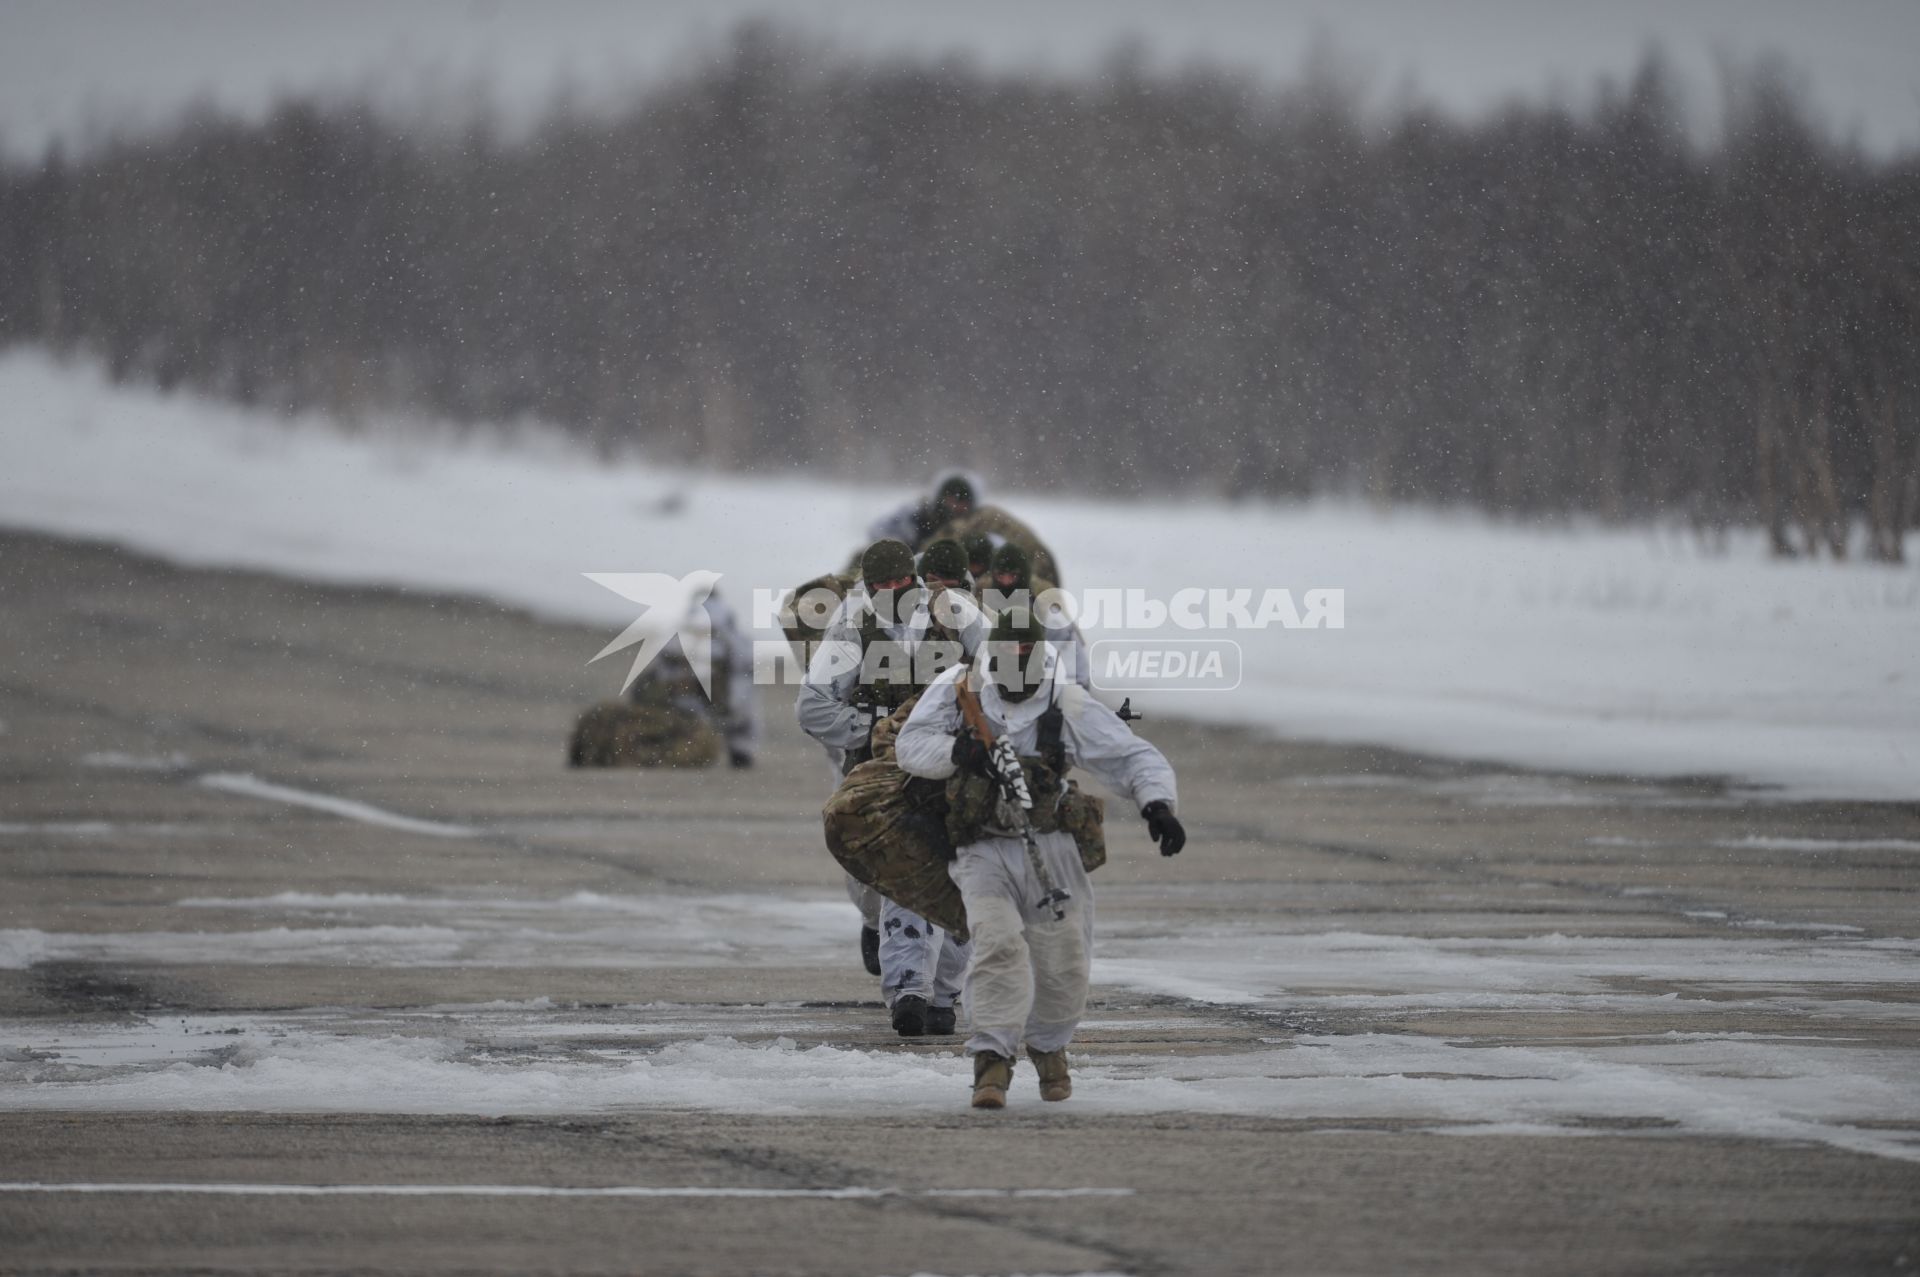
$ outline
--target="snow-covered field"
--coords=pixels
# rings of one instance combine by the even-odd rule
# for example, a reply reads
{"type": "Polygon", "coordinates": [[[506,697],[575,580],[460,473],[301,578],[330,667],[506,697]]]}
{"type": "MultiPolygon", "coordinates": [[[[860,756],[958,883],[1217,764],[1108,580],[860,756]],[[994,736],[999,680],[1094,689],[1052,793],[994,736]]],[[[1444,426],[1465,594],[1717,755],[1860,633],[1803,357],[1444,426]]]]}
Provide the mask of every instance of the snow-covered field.
{"type": "MultiPolygon", "coordinates": [[[[1145,1053],[1097,1044],[1103,1027],[1147,1027],[1141,1019],[1090,1020],[1077,1047],[1077,1113],[1205,1112],[1344,1122],[1389,1119],[1449,1133],[1577,1135],[1626,1126],[1684,1134],[1809,1141],[1902,1160],[1920,1159],[1920,1143],[1897,1123],[1920,1122],[1920,1088],[1906,1051],[1873,1045],[1866,1032],[1909,1029],[1920,1009],[1884,991],[1911,987],[1920,943],[1827,932],[1634,939],[1564,936],[1427,939],[1342,932],[1286,933],[1258,915],[1172,937],[1144,918],[1103,940],[1094,978],[1114,1004],[1155,998],[1176,1031],[1204,1031],[1208,1016],[1268,1018],[1273,1032],[1233,1052],[1145,1053]],[[1583,1025],[1579,1036],[1466,1037],[1367,1031],[1365,1016],[1447,1016],[1465,1012],[1583,1025]],[[1725,1016],[1791,1029],[1730,1032],[1725,1016]],[[1592,1033],[1603,1018],[1631,1027],[1613,1037],[1592,1033]],[[1339,1016],[1344,1032],[1301,1029],[1339,1016]]],[[[0,1110],[559,1113],[655,1108],[843,1116],[943,1110],[963,1091],[967,1061],[953,1053],[857,1049],[831,1044],[847,1027],[830,1008],[794,1005],[578,1007],[545,999],[389,1010],[326,1008],[256,1014],[172,1014],[119,1023],[0,1022],[0,1110]]],[[[277,963],[359,966],[795,966],[834,969],[844,962],[846,907],[840,896],[575,895],[545,901],[449,893],[417,896],[296,893],[178,901],[223,930],[117,933],[0,932],[0,967],[56,960],[151,966],[277,963]]]]}
{"type": "MultiPolygon", "coordinates": [[[[1135,699],[1147,712],[1249,724],[1289,736],[1387,744],[1435,754],[1542,767],[1651,776],[1724,774],[1795,797],[1920,799],[1920,575],[1908,568],[1767,562],[1756,539],[1738,537],[1726,558],[1705,557],[1672,532],[1512,527],[1469,515],[1372,511],[1341,503],[1278,506],[1078,501],[1028,489],[1000,495],[1054,547],[1070,589],[1135,588],[1163,601],[1185,587],[1345,591],[1344,628],[1239,631],[1246,673],[1237,692],[1165,692],[1135,699]]],[[[820,479],[702,475],[630,462],[604,467],[534,428],[462,441],[453,430],[371,421],[354,437],[321,420],[284,421],[218,402],[108,385],[95,368],[17,349],[0,357],[0,525],[118,541],[187,564],[249,567],[314,579],[480,594],[618,632],[633,607],[582,573],[721,571],[723,592],[744,609],[756,590],[786,587],[844,561],[871,518],[908,496],[900,488],[820,479]]],[[[610,690],[625,669],[607,662],[610,690]]]]}

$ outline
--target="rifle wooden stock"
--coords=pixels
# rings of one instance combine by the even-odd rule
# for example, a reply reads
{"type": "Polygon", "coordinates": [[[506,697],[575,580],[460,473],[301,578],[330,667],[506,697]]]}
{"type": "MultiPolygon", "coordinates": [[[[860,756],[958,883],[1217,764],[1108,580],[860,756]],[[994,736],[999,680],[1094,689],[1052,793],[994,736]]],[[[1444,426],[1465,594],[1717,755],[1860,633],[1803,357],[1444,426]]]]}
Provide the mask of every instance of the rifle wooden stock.
{"type": "Polygon", "coordinates": [[[991,750],[995,742],[995,738],[981,705],[970,684],[970,675],[963,675],[956,683],[956,698],[964,719],[968,726],[987,749],[991,750]]]}

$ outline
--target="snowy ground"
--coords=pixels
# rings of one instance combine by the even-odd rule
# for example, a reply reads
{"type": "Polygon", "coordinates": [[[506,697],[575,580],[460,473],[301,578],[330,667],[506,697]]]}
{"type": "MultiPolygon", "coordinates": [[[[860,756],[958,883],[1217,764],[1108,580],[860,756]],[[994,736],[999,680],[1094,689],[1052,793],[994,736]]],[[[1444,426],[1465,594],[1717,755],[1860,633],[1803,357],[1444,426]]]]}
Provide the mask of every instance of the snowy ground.
{"type": "MultiPolygon", "coordinates": [[[[1182,587],[1344,589],[1345,629],[1240,632],[1246,676],[1238,692],[1160,693],[1140,699],[1151,712],[1256,725],[1290,737],[1390,744],[1434,755],[1651,777],[1723,774],[1793,797],[1920,799],[1920,578],[1911,569],[1768,563],[1753,539],[1737,539],[1728,558],[1702,557],[1683,537],[1651,531],[1510,528],[1470,516],[1412,512],[1381,515],[1342,505],[1239,507],[1078,501],[1020,491],[1004,499],[1054,546],[1071,589],[1138,588],[1163,601],[1182,587]]],[[[106,386],[96,371],[20,350],[0,357],[0,524],[119,541],[186,564],[246,566],[321,580],[471,593],[609,627],[609,637],[631,619],[630,604],[583,578],[584,571],[722,571],[722,590],[744,607],[756,587],[783,588],[842,562],[871,518],[904,497],[898,488],[597,466],[529,430],[512,442],[458,443],[451,433],[372,422],[354,439],[317,420],[290,424],[203,400],[106,386]]]]}
{"type": "MultiPolygon", "coordinates": [[[[1920,940],[1865,940],[1846,927],[1793,928],[1811,933],[1660,939],[1563,936],[1434,939],[1339,932],[1286,933],[1256,918],[1167,936],[1158,920],[1128,916],[1103,943],[1095,977],[1107,1000],[1133,1009],[1086,1025],[1076,1115],[1192,1112],[1340,1121],[1392,1119],[1468,1134],[1580,1135],[1626,1121],[1669,1133],[1805,1141],[1920,1162],[1920,1135],[1886,1123],[1920,1123],[1920,1086],[1909,1051],[1874,1043],[1866,1027],[1908,1035],[1920,1026],[1920,1006],[1900,1000],[1920,969],[1920,940]],[[1485,1017],[1564,1016],[1588,1029],[1565,1041],[1298,1030],[1298,1025],[1466,1012],[1485,1017]],[[1248,1018],[1269,1025],[1235,1050],[1166,1054],[1099,1042],[1102,1032],[1167,1028],[1196,1039],[1248,1018]],[[1704,1016],[1792,1022],[1770,1033],[1715,1028],[1704,1016]],[[1612,1017],[1648,1028],[1596,1037],[1590,1025],[1612,1017]]],[[[166,1015],[131,1023],[0,1022],[0,1109],[436,1113],[580,1113],[651,1107],[839,1117],[942,1110],[964,1086],[965,1060],[951,1054],[845,1047],[846,1012],[808,1005],[572,1005],[541,999],[383,1011],[319,1008],[292,1013],[166,1015]]],[[[392,967],[812,967],[826,974],[845,966],[846,905],[839,897],[573,895],[550,900],[284,892],[257,898],[187,898],[176,903],[238,930],[64,934],[0,931],[0,963],[87,962],[111,969],[272,963],[392,967]]]]}

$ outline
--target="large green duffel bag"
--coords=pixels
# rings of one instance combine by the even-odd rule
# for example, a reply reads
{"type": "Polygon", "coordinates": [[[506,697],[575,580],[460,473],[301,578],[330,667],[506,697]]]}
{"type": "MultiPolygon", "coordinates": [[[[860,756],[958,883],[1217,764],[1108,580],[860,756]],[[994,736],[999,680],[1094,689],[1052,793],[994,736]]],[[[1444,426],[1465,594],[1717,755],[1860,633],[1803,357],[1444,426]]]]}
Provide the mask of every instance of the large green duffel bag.
{"type": "Polygon", "coordinates": [[[577,720],[569,743],[568,762],[574,767],[700,768],[712,765],[721,754],[721,736],[704,715],[660,700],[637,703],[622,700],[601,702],[586,709],[577,720]]]}
{"type": "MultiPolygon", "coordinates": [[[[966,804],[975,797],[976,779],[959,774],[944,783],[911,777],[895,763],[894,739],[919,699],[917,695],[877,724],[871,738],[872,757],[851,770],[822,811],[826,842],[836,861],[853,877],[964,941],[968,935],[964,904],[946,869],[955,857],[950,802],[966,804]]],[[[1071,833],[1088,873],[1106,864],[1103,803],[1066,780],[1058,802],[1036,824],[1071,833]]]]}
{"type": "Polygon", "coordinates": [[[964,941],[969,934],[960,892],[946,872],[955,852],[946,837],[946,784],[908,776],[895,762],[894,740],[920,698],[917,694],[876,723],[870,738],[871,757],[850,770],[823,810],[824,833],[829,850],[849,875],[964,941]]]}
{"type": "Polygon", "coordinates": [[[822,811],[827,847],[846,872],[894,902],[917,913],[964,942],[969,933],[960,893],[947,871],[954,854],[945,834],[945,784],[915,779],[900,769],[891,754],[859,764],[848,774],[822,811]]]}

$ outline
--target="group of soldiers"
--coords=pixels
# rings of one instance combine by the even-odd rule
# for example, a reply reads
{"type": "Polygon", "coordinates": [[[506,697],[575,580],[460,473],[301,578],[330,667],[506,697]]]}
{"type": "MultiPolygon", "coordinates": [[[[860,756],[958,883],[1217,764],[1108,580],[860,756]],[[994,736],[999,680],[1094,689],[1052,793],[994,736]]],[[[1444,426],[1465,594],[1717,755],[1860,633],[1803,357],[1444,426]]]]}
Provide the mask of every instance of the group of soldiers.
{"type": "Polygon", "coordinates": [[[862,913],[861,958],[880,983],[893,1028],[904,1037],[953,1034],[962,1007],[969,1019],[974,1107],[1002,1108],[1023,1046],[1036,1071],[1043,1100],[1064,1100],[1072,1088],[1066,1048],[1085,1010],[1095,916],[1087,873],[1104,860],[1100,805],[1065,775],[1080,766],[1139,811],[1164,856],[1177,854],[1185,843],[1172,769],[1162,754],[1087,691],[1088,664],[1079,630],[1044,597],[1059,580],[1058,564],[1031,531],[1003,511],[978,504],[971,480],[949,475],[928,498],[880,520],[850,570],[801,586],[841,595],[819,636],[790,613],[788,637],[814,641],[795,709],[800,726],[827,750],[839,789],[826,810],[830,845],[844,865],[869,865],[835,846],[836,817],[879,826],[909,862],[901,877],[930,908],[944,902],[923,888],[926,857],[940,855],[964,916],[963,928],[939,925],[904,892],[888,893],[884,874],[847,878],[849,894],[862,913]],[[936,807],[939,829],[923,827],[936,807]]]}
{"type": "MultiPolygon", "coordinates": [[[[1085,1010],[1095,913],[1087,874],[1105,861],[1103,807],[1066,775],[1079,766],[1139,812],[1164,856],[1184,847],[1173,771],[1163,755],[1088,691],[1089,663],[1080,630],[1048,596],[1061,581],[1057,560],[1028,527],[999,508],[979,503],[974,481],[952,473],[931,492],[876,522],[851,565],[798,587],[781,619],[807,666],[795,705],[798,723],[827,751],[835,789],[823,812],[828,848],[846,870],[848,894],[861,913],[860,957],[880,983],[892,1028],[903,1036],[950,1035],[967,1015],[975,1108],[1003,1108],[1021,1049],[1032,1060],[1044,1100],[1065,1100],[1073,1090],[1066,1048],[1085,1010]]],[[[631,689],[629,701],[597,705],[580,719],[570,751],[574,765],[707,766],[723,755],[736,769],[753,765],[759,731],[750,642],[727,605],[710,593],[690,620],[711,636],[710,686],[703,688],[676,642],[658,655],[631,689]]]]}

